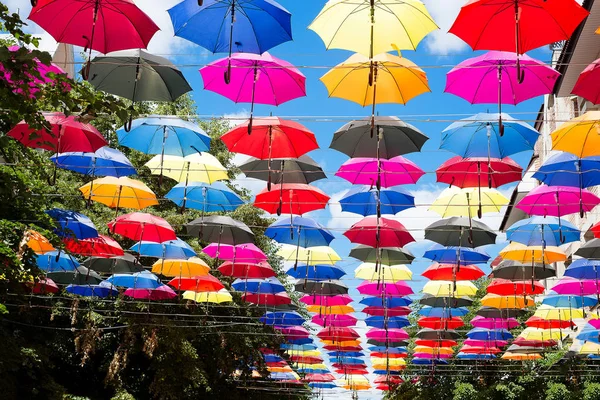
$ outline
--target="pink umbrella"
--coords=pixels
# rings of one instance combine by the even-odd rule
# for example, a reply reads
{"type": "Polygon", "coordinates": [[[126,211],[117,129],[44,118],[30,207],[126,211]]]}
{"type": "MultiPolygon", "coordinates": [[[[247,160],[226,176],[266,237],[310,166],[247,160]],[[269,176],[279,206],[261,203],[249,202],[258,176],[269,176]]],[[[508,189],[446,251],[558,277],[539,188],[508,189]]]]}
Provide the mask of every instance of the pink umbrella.
{"type": "Polygon", "coordinates": [[[213,258],[217,258],[223,260],[236,262],[255,263],[259,263],[267,260],[267,256],[256,245],[252,244],[233,245],[213,243],[205,247],[203,250],[207,255],[213,258]]]}
{"type": "Polygon", "coordinates": [[[272,56],[267,51],[261,55],[246,53],[237,53],[228,58],[218,60],[200,69],[204,84],[204,88],[219,94],[235,102],[251,103],[250,120],[248,124],[248,133],[252,133],[252,126],[254,107],[254,103],[278,106],[286,102],[306,95],[305,76],[296,68],[292,64],[272,56]]]}
{"type": "Polygon", "coordinates": [[[387,188],[393,186],[405,184],[415,184],[425,173],[416,164],[401,156],[397,156],[388,160],[372,158],[354,158],[347,161],[343,164],[335,175],[344,179],[353,184],[361,184],[387,188]]]}
{"type": "Polygon", "coordinates": [[[318,325],[325,327],[329,326],[336,327],[348,327],[355,326],[357,322],[357,318],[351,315],[347,314],[333,314],[329,315],[316,315],[312,317],[312,322],[318,325]]]}
{"type": "Polygon", "coordinates": [[[38,294],[57,293],[59,290],[59,288],[53,280],[49,278],[43,278],[38,280],[37,280],[33,286],[32,290],[34,294],[38,294]]]}
{"type": "Polygon", "coordinates": [[[411,234],[407,230],[400,222],[385,218],[367,217],[355,224],[347,231],[344,234],[351,242],[366,245],[372,247],[402,247],[407,244],[415,241],[411,234]]]}
{"type": "Polygon", "coordinates": [[[599,286],[598,281],[594,280],[580,280],[572,278],[564,277],[554,286],[550,289],[558,294],[565,295],[577,295],[581,296],[592,295],[596,295],[600,294],[600,290],[599,286]]]}
{"type": "Polygon", "coordinates": [[[572,91],[572,93],[582,97],[588,100],[594,104],[600,104],[600,59],[597,59],[585,68],[579,77],[572,91]]]}
{"type": "Polygon", "coordinates": [[[550,216],[559,217],[579,212],[582,218],[584,213],[591,211],[594,207],[600,203],[600,198],[587,190],[575,187],[555,186],[547,186],[543,185],[537,187],[528,193],[516,206],[518,208],[531,215],[550,216]]]}
{"type": "Polygon", "coordinates": [[[372,339],[383,342],[387,340],[392,341],[399,341],[406,340],[410,337],[407,332],[403,329],[396,328],[392,329],[384,329],[374,328],[369,330],[366,334],[367,338],[372,339]]]}
{"type": "Polygon", "coordinates": [[[381,296],[400,297],[409,295],[414,293],[408,284],[403,281],[401,281],[394,283],[383,283],[364,281],[357,288],[360,294],[367,295],[377,296],[381,296]]]}
{"type": "Polygon", "coordinates": [[[159,287],[155,289],[137,288],[133,288],[127,289],[124,293],[125,296],[131,297],[136,299],[153,300],[166,300],[175,298],[177,295],[172,289],[165,285],[159,287]]]}
{"type": "Polygon", "coordinates": [[[427,359],[448,359],[453,357],[453,354],[443,354],[445,353],[439,354],[419,353],[414,353],[413,356],[414,358],[427,359]]]}
{"type": "Polygon", "coordinates": [[[324,295],[305,295],[298,300],[305,304],[310,305],[316,305],[329,307],[330,306],[334,306],[347,305],[354,300],[347,294],[330,296],[324,295]]]}
{"type": "Polygon", "coordinates": [[[587,323],[594,327],[596,329],[600,329],[600,319],[590,319],[592,320],[588,320],[587,323]]]}
{"type": "Polygon", "coordinates": [[[512,329],[520,326],[520,323],[514,318],[503,319],[499,318],[487,318],[480,316],[475,316],[470,322],[472,326],[476,328],[493,329],[512,329]]]}
{"type": "Polygon", "coordinates": [[[310,336],[310,332],[306,328],[297,326],[293,327],[279,327],[275,326],[274,328],[280,331],[288,340],[292,340],[308,338],[310,336]]]}

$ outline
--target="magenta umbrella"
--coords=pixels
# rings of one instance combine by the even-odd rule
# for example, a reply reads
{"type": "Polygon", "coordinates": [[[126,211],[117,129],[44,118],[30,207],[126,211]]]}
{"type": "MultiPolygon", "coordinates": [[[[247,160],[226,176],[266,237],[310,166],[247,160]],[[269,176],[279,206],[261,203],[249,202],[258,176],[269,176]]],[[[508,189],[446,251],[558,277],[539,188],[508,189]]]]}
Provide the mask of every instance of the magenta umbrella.
{"type": "Polygon", "coordinates": [[[376,248],[383,247],[402,247],[409,243],[416,241],[405,227],[398,221],[386,218],[367,217],[353,225],[344,234],[351,242],[365,245],[376,248]]]}
{"type": "Polygon", "coordinates": [[[254,104],[279,105],[297,98],[306,96],[305,77],[301,72],[290,63],[272,56],[267,51],[261,55],[246,53],[237,53],[228,58],[218,60],[200,69],[204,84],[204,88],[219,94],[237,103],[251,103],[250,120],[248,124],[248,133],[251,134],[254,109],[254,104]]]}
{"type": "Polygon", "coordinates": [[[413,356],[414,358],[427,359],[448,359],[453,357],[455,355],[451,354],[447,354],[443,353],[438,354],[420,353],[414,353],[413,356]]]}
{"type": "Polygon", "coordinates": [[[600,290],[599,285],[597,280],[580,280],[566,277],[559,280],[559,281],[551,290],[561,295],[580,295],[578,296],[596,295],[600,294],[600,290]]]}
{"type": "Polygon", "coordinates": [[[501,318],[487,318],[480,316],[475,316],[470,322],[472,326],[476,328],[493,329],[511,329],[515,328],[521,324],[514,318],[503,319],[501,318]]]}
{"type": "Polygon", "coordinates": [[[326,295],[306,295],[300,298],[299,301],[305,304],[310,305],[316,305],[329,307],[332,306],[336,306],[347,305],[354,300],[347,294],[330,296],[326,295]]]}
{"type": "Polygon", "coordinates": [[[292,340],[308,338],[310,336],[310,332],[305,328],[300,326],[288,327],[283,327],[275,326],[274,328],[280,331],[288,340],[292,340]]]}
{"type": "Polygon", "coordinates": [[[267,256],[255,244],[248,244],[234,245],[211,243],[203,249],[204,253],[213,258],[217,258],[223,260],[235,262],[242,262],[256,264],[267,260],[267,256]]]}
{"type": "Polygon", "coordinates": [[[488,340],[490,341],[485,340],[469,339],[465,339],[464,343],[462,344],[467,345],[475,347],[503,347],[507,345],[509,341],[501,340],[488,340]]]}
{"type": "Polygon", "coordinates": [[[316,315],[312,317],[312,322],[318,325],[325,327],[331,326],[334,327],[348,327],[355,326],[357,322],[357,318],[351,315],[347,314],[333,314],[329,315],[316,315]]]}
{"type": "Polygon", "coordinates": [[[559,217],[579,212],[581,217],[587,212],[591,211],[594,207],[600,203],[600,198],[587,190],[575,187],[557,186],[547,186],[543,185],[537,187],[528,193],[516,206],[518,208],[531,215],[550,216],[559,217]]]}
{"type": "Polygon", "coordinates": [[[124,293],[125,296],[131,297],[136,299],[153,300],[166,300],[175,298],[178,295],[169,287],[165,285],[154,289],[137,288],[133,288],[127,289],[124,293]]]}
{"type": "Polygon", "coordinates": [[[343,164],[335,175],[344,179],[353,184],[361,184],[387,188],[398,185],[409,184],[415,184],[425,173],[416,164],[401,156],[397,156],[388,160],[373,158],[354,158],[347,161],[343,164]]]}
{"type": "Polygon", "coordinates": [[[369,330],[366,334],[367,338],[372,339],[379,341],[401,341],[409,339],[410,337],[407,332],[403,329],[399,328],[383,329],[378,328],[374,328],[369,330]]]}
{"type": "Polygon", "coordinates": [[[377,296],[381,296],[400,297],[410,295],[414,293],[410,286],[403,281],[392,283],[382,282],[384,283],[364,281],[357,288],[360,294],[367,295],[377,296]]]}

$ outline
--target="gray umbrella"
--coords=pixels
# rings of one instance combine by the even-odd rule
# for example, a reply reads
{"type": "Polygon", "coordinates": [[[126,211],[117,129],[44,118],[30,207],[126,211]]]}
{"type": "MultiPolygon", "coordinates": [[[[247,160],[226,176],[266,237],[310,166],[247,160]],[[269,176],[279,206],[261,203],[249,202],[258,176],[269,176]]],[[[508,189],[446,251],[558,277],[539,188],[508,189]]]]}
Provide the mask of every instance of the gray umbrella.
{"type": "Polygon", "coordinates": [[[211,216],[199,218],[185,225],[189,235],[198,237],[203,241],[212,243],[236,245],[254,242],[254,235],[250,228],[245,224],[239,221],[233,219],[227,216],[211,216]]]}
{"type": "Polygon", "coordinates": [[[95,272],[83,266],[78,266],[75,270],[71,271],[51,272],[47,273],[47,277],[53,280],[55,283],[65,285],[73,284],[76,285],[94,285],[99,284],[102,280],[101,276],[95,272]]]}
{"type": "Polygon", "coordinates": [[[381,341],[373,339],[368,339],[366,343],[375,346],[383,346],[391,348],[394,347],[408,346],[408,341],[381,341]]]}
{"type": "Polygon", "coordinates": [[[97,272],[112,274],[118,273],[123,274],[130,274],[143,271],[144,269],[142,265],[138,262],[137,258],[129,254],[124,254],[126,255],[109,258],[91,257],[83,261],[83,265],[97,272]]]}
{"type": "Polygon", "coordinates": [[[600,259],[600,239],[595,238],[583,244],[574,254],[581,257],[589,259],[600,259]]]}
{"type": "Polygon", "coordinates": [[[522,313],[522,310],[516,309],[500,309],[492,307],[481,307],[475,314],[487,318],[500,318],[505,319],[510,318],[514,318],[518,316],[522,313]]]}
{"type": "Polygon", "coordinates": [[[556,271],[553,266],[534,263],[535,264],[524,264],[510,260],[504,260],[497,266],[492,269],[492,274],[494,278],[523,281],[533,279],[535,280],[540,279],[544,279],[556,276],[556,271]]]}
{"type": "Polygon", "coordinates": [[[270,159],[270,173],[269,170],[269,160],[261,160],[253,157],[240,166],[241,171],[248,177],[253,178],[269,182],[269,174],[272,184],[292,183],[307,184],[322,179],[327,178],[321,167],[309,156],[304,155],[296,159],[287,158],[283,159],[270,159]]]}
{"type": "Polygon", "coordinates": [[[472,248],[495,243],[497,235],[484,223],[463,217],[451,217],[437,221],[425,228],[425,239],[431,240],[444,246],[453,246],[470,247],[472,248]]]}
{"type": "MultiPolygon", "coordinates": [[[[394,265],[411,263],[415,258],[409,251],[399,247],[383,247],[379,249],[380,253],[379,258],[379,263],[386,265],[394,265]]],[[[378,249],[369,246],[359,245],[351,250],[350,256],[364,262],[377,263],[377,255],[378,249]]]]}
{"type": "Polygon", "coordinates": [[[389,159],[401,155],[419,151],[429,138],[415,127],[402,121],[396,117],[374,117],[374,135],[372,135],[372,118],[352,121],[338,130],[334,135],[330,148],[337,150],[351,157],[365,157],[374,158],[378,156],[382,158],[389,159]]]}
{"type": "Polygon", "coordinates": [[[424,294],[419,301],[420,304],[438,308],[450,308],[467,307],[472,305],[473,301],[470,297],[437,297],[430,294],[424,294]]]}
{"type": "Polygon", "coordinates": [[[338,280],[313,281],[313,280],[302,279],[297,281],[295,285],[295,290],[304,293],[308,294],[323,295],[331,295],[348,294],[348,287],[338,280]]]}
{"type": "Polygon", "coordinates": [[[424,328],[416,333],[416,337],[420,339],[431,340],[454,340],[460,338],[460,334],[454,330],[436,330],[428,328],[424,328]]]}
{"type": "Polygon", "coordinates": [[[524,354],[528,354],[541,353],[543,350],[543,348],[536,347],[532,346],[522,346],[514,344],[506,348],[506,352],[519,353],[524,354]]]}

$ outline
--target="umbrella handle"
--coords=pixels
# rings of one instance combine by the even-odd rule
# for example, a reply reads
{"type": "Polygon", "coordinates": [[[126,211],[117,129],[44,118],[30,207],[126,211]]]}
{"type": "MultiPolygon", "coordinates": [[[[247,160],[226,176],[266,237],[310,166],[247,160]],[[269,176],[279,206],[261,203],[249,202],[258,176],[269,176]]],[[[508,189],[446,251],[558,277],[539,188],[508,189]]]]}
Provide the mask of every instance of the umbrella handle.
{"type": "MultiPolygon", "coordinates": [[[[84,66],[81,71],[82,78],[87,81],[88,80],[91,67],[91,60],[87,60],[84,65],[84,66]]],[[[32,1],[36,1],[38,0],[34,0],[32,1]]]]}
{"type": "MultiPolygon", "coordinates": [[[[130,132],[132,128],[133,119],[133,115],[134,114],[130,113],[128,119],[125,123],[123,128],[125,131],[126,132],[130,132]]],[[[133,111],[133,104],[130,108],[130,111],[134,112],[133,111]]],[[[161,177],[162,179],[162,174],[161,177]]]]}
{"type": "Polygon", "coordinates": [[[36,0],[30,0],[30,2],[33,8],[34,7],[37,5],[38,1],[36,0]]]}
{"type": "Polygon", "coordinates": [[[224,80],[225,84],[229,85],[231,81],[231,61],[229,60],[227,69],[224,74],[224,80]]]}
{"type": "Polygon", "coordinates": [[[517,57],[517,65],[516,63],[517,71],[517,80],[519,84],[522,84],[524,80],[525,76],[525,70],[521,68],[520,60],[517,57]]]}
{"type": "Polygon", "coordinates": [[[203,0],[198,0],[198,6],[201,7],[203,6],[203,0]]]}
{"type": "Polygon", "coordinates": [[[482,218],[482,206],[483,205],[479,204],[479,207],[477,212],[478,218],[482,218]]]}

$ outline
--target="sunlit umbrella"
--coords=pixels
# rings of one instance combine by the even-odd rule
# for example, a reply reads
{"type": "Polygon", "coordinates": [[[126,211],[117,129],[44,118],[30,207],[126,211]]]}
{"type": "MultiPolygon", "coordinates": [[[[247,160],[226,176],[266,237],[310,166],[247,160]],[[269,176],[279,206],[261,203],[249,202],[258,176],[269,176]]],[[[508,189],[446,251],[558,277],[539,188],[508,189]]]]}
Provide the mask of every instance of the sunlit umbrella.
{"type": "Polygon", "coordinates": [[[407,264],[414,260],[414,256],[409,251],[399,247],[389,248],[382,247],[378,248],[362,245],[354,247],[350,252],[350,256],[364,262],[369,262],[374,263],[378,261],[386,265],[403,264],[407,264]]]}
{"type": "Polygon", "coordinates": [[[321,246],[328,246],[334,238],[333,233],[316,221],[309,218],[295,216],[290,219],[284,218],[270,225],[265,231],[265,235],[280,243],[295,245],[304,247],[321,246]]]}
{"type": "Polygon", "coordinates": [[[600,156],[592,156],[580,158],[573,154],[565,152],[560,152],[549,157],[544,162],[532,176],[548,186],[568,186],[582,188],[599,185],[600,183],[600,156]]]}
{"type": "Polygon", "coordinates": [[[412,280],[412,273],[406,265],[395,265],[391,266],[383,265],[377,265],[373,263],[364,263],[355,269],[355,277],[359,279],[382,282],[395,282],[401,280],[412,280]]]}
{"type": "Polygon", "coordinates": [[[382,246],[383,247],[401,247],[409,243],[414,242],[414,239],[408,230],[398,221],[386,218],[367,217],[352,226],[344,234],[352,243],[356,243],[374,247],[382,246]]]}
{"type": "Polygon", "coordinates": [[[430,240],[445,246],[477,247],[495,243],[497,236],[490,227],[479,221],[474,221],[470,218],[458,217],[453,217],[443,220],[437,221],[425,228],[425,239],[430,240]]]}
{"type": "Polygon", "coordinates": [[[134,213],[122,215],[107,224],[109,229],[113,234],[117,234],[136,241],[143,241],[162,242],[170,240],[175,240],[176,236],[173,228],[165,219],[146,213],[141,213],[138,212],[134,213]]]}
{"type": "Polygon", "coordinates": [[[67,238],[86,239],[98,237],[98,232],[94,224],[90,218],[80,213],[68,210],[55,208],[45,212],[57,223],[58,228],[53,231],[62,238],[67,238]]]}
{"type": "Polygon", "coordinates": [[[436,169],[437,181],[462,188],[488,186],[488,188],[495,188],[513,182],[521,180],[522,168],[510,158],[506,157],[502,159],[487,157],[476,157],[464,158],[457,156],[450,159],[436,169]]]}
{"type": "Polygon", "coordinates": [[[444,264],[453,264],[457,265],[457,270],[460,269],[459,265],[484,264],[490,259],[490,256],[482,250],[468,248],[464,248],[453,246],[445,247],[438,244],[435,244],[423,253],[423,257],[444,264]]]}
{"type": "Polygon", "coordinates": [[[600,198],[588,190],[564,186],[547,186],[543,185],[537,187],[529,192],[525,197],[520,200],[516,207],[531,215],[552,216],[559,217],[580,212],[579,213],[582,218],[584,213],[592,210],[596,205],[600,204],[600,198]]]}
{"type": "Polygon", "coordinates": [[[99,235],[98,237],[78,240],[70,238],[62,240],[66,249],[72,253],[84,256],[93,257],[101,257],[108,258],[118,256],[124,256],[124,252],[120,245],[116,241],[109,237],[104,235],[99,235]]]}
{"type": "Polygon", "coordinates": [[[138,242],[129,249],[143,256],[165,259],[187,259],[197,255],[195,251],[184,241],[178,238],[179,239],[167,241],[161,243],[155,242],[148,242],[146,241],[138,242]]]}
{"type": "Polygon", "coordinates": [[[480,268],[475,265],[462,265],[458,269],[456,264],[446,264],[434,263],[421,274],[428,279],[433,280],[476,280],[486,275],[480,268]]]}
{"type": "Polygon", "coordinates": [[[223,260],[236,262],[257,263],[262,262],[267,260],[267,257],[264,252],[255,245],[250,243],[245,244],[235,245],[212,243],[204,248],[203,250],[205,254],[212,258],[217,258],[223,260]]]}
{"type": "MultiPolygon", "coordinates": [[[[526,292],[519,289],[530,287],[529,282],[524,283],[520,282],[516,282],[517,286],[516,289],[513,285],[512,293],[508,293],[510,290],[510,286],[505,294],[503,290],[507,288],[500,285],[495,278],[490,285],[495,284],[481,300],[481,306],[500,308],[512,308],[521,309],[535,305],[533,298],[526,296],[521,296],[507,295],[510,294],[523,294],[526,292]],[[502,294],[498,294],[498,292],[502,292],[502,294]]],[[[509,286],[510,282],[502,282],[505,286],[509,286]]]]}
{"type": "Polygon", "coordinates": [[[227,290],[223,289],[217,292],[206,292],[198,293],[191,291],[187,291],[183,293],[182,297],[186,300],[190,300],[199,303],[214,303],[219,304],[233,301],[231,294],[227,290]]]}
{"type": "Polygon", "coordinates": [[[329,265],[298,265],[294,267],[290,267],[284,272],[288,275],[298,279],[324,280],[331,279],[340,279],[347,273],[342,268],[329,265]]]}
{"type": "Polygon", "coordinates": [[[536,216],[515,222],[506,232],[508,240],[518,242],[528,246],[558,246],[567,243],[580,240],[580,231],[576,226],[567,221],[560,220],[554,217],[545,217],[536,216]]]}
{"type": "Polygon", "coordinates": [[[349,314],[355,312],[354,308],[350,306],[346,305],[333,306],[315,305],[307,305],[307,311],[312,313],[316,313],[320,315],[344,315],[349,314]]]}
{"type": "Polygon", "coordinates": [[[400,297],[408,295],[413,294],[413,290],[405,282],[401,281],[393,283],[386,283],[388,282],[380,283],[374,283],[366,281],[357,286],[357,290],[358,290],[360,294],[377,296],[381,296],[400,297]]]}
{"type": "Polygon", "coordinates": [[[424,306],[429,306],[439,308],[449,308],[466,307],[471,306],[474,300],[469,297],[465,296],[457,296],[433,295],[428,293],[424,293],[418,303],[424,306]]]}
{"type": "Polygon", "coordinates": [[[151,206],[158,204],[156,196],[143,182],[123,177],[118,178],[112,177],[103,177],[95,180],[86,184],[79,189],[85,198],[99,202],[113,208],[118,212],[119,208],[130,208],[139,210],[151,206]]]}
{"type": "Polygon", "coordinates": [[[124,296],[131,297],[136,299],[156,301],[159,300],[168,300],[177,297],[177,294],[169,287],[164,285],[154,289],[148,288],[129,288],[124,291],[124,296]]]}
{"type": "Polygon", "coordinates": [[[344,179],[353,184],[367,185],[387,188],[394,186],[406,184],[415,184],[425,173],[413,162],[401,156],[398,156],[388,160],[373,158],[354,158],[347,161],[341,166],[335,175],[344,179]]]}
{"type": "Polygon", "coordinates": [[[219,272],[225,276],[228,276],[238,278],[267,278],[276,276],[276,274],[272,267],[266,262],[261,262],[255,263],[240,261],[238,262],[226,261],[218,267],[219,272]]]}
{"type": "Polygon", "coordinates": [[[593,259],[595,260],[600,259],[600,239],[595,238],[583,244],[574,254],[574,255],[582,257],[589,259],[593,259]]]}
{"type": "Polygon", "coordinates": [[[134,288],[151,289],[155,289],[163,285],[159,278],[155,275],[149,272],[145,271],[145,272],[136,273],[132,274],[114,274],[107,278],[106,282],[119,287],[134,288]]]}
{"type": "MultiPolygon", "coordinates": [[[[600,58],[594,61],[583,70],[573,88],[571,93],[575,94],[584,98],[594,104],[600,104],[600,87],[598,83],[600,78],[600,58]]],[[[598,31],[600,31],[600,27],[598,31]]]]}
{"type": "Polygon", "coordinates": [[[202,259],[195,257],[187,259],[164,259],[156,261],[152,266],[152,272],[158,274],[170,277],[196,277],[208,275],[210,268],[202,259]]]}
{"type": "Polygon", "coordinates": [[[151,174],[170,177],[180,183],[198,182],[210,184],[219,180],[225,180],[229,178],[227,171],[218,160],[217,158],[208,153],[194,153],[184,157],[167,155],[163,156],[157,155],[144,165],[150,169],[151,174]]]}
{"type": "Polygon", "coordinates": [[[190,222],[185,225],[188,235],[198,238],[203,241],[217,243],[218,245],[223,244],[235,245],[251,243],[254,242],[254,234],[250,228],[245,224],[228,216],[213,215],[208,217],[201,217],[190,222]]]}
{"type": "Polygon", "coordinates": [[[550,246],[545,247],[539,246],[526,246],[517,242],[513,242],[500,251],[499,254],[502,258],[516,261],[523,264],[530,263],[540,263],[551,264],[556,262],[565,261],[567,258],[566,254],[558,247],[550,246]]]}
{"type": "Polygon", "coordinates": [[[276,253],[287,262],[303,263],[307,265],[333,265],[339,261],[341,261],[341,257],[330,247],[322,246],[306,248],[286,245],[283,245],[276,253]]]}
{"type": "Polygon", "coordinates": [[[331,306],[346,305],[350,304],[353,300],[350,296],[346,294],[336,295],[331,296],[329,295],[320,295],[307,295],[300,297],[299,301],[305,304],[310,305],[331,306]]]}
{"type": "Polygon", "coordinates": [[[530,261],[521,262],[510,260],[503,260],[502,262],[492,269],[492,274],[494,278],[498,278],[512,280],[520,280],[522,281],[534,279],[544,279],[556,276],[556,271],[553,266],[530,261]]]}
{"type": "Polygon", "coordinates": [[[271,191],[267,188],[257,195],[254,202],[254,206],[264,210],[271,214],[290,214],[301,215],[308,212],[317,210],[324,209],[331,198],[318,188],[304,184],[279,184],[272,186],[271,191]]]}
{"type": "Polygon", "coordinates": [[[168,285],[178,290],[198,292],[217,292],[225,288],[223,284],[216,278],[211,275],[207,274],[202,276],[188,277],[177,277],[168,282],[168,285]]]}
{"type": "Polygon", "coordinates": [[[70,152],[58,153],[50,158],[58,167],[93,177],[98,176],[112,176],[117,177],[135,175],[137,172],[131,163],[123,153],[118,150],[105,146],[98,149],[94,152],[70,152]]]}
{"type": "Polygon", "coordinates": [[[491,329],[498,329],[496,328],[505,329],[512,329],[521,325],[515,318],[485,318],[480,316],[476,316],[469,322],[473,327],[491,329]]]}
{"type": "Polygon", "coordinates": [[[575,118],[568,122],[564,123],[556,130],[552,134],[553,150],[565,151],[573,154],[580,158],[600,155],[600,135],[597,134],[600,130],[600,111],[589,111],[584,114],[575,118]]]}
{"type": "Polygon", "coordinates": [[[443,217],[461,216],[471,218],[475,216],[481,217],[483,214],[500,212],[504,206],[510,203],[508,199],[495,189],[491,189],[484,187],[461,189],[453,187],[444,190],[436,200],[432,204],[429,209],[439,214],[443,217]]]}
{"type": "Polygon", "coordinates": [[[440,296],[449,297],[456,296],[460,297],[465,296],[474,296],[477,292],[477,288],[471,281],[430,281],[425,284],[422,290],[425,293],[435,296],[440,296]]]}
{"type": "Polygon", "coordinates": [[[56,250],[55,249],[48,239],[44,236],[38,232],[33,230],[29,230],[25,233],[27,240],[26,245],[33,251],[38,254],[43,254],[49,252],[56,250]]]}
{"type": "MultiPolygon", "coordinates": [[[[308,184],[318,180],[325,179],[326,176],[322,169],[311,157],[305,155],[295,158],[291,156],[277,158],[275,157],[264,160],[258,158],[252,157],[243,164],[239,166],[240,170],[248,177],[278,184],[283,183],[297,183],[308,184]]],[[[257,129],[256,124],[253,129],[253,137],[256,133],[257,129]]],[[[294,139],[299,138],[296,135],[294,139]]]]}
{"type": "Polygon", "coordinates": [[[110,284],[105,284],[101,282],[100,284],[80,285],[68,285],[65,290],[69,293],[80,296],[87,297],[92,297],[103,298],[115,296],[119,294],[119,290],[110,284]]]}
{"type": "Polygon", "coordinates": [[[80,265],[78,261],[73,257],[63,252],[55,251],[51,251],[43,254],[38,254],[36,257],[36,265],[42,270],[48,272],[73,271],[80,265]]]}

